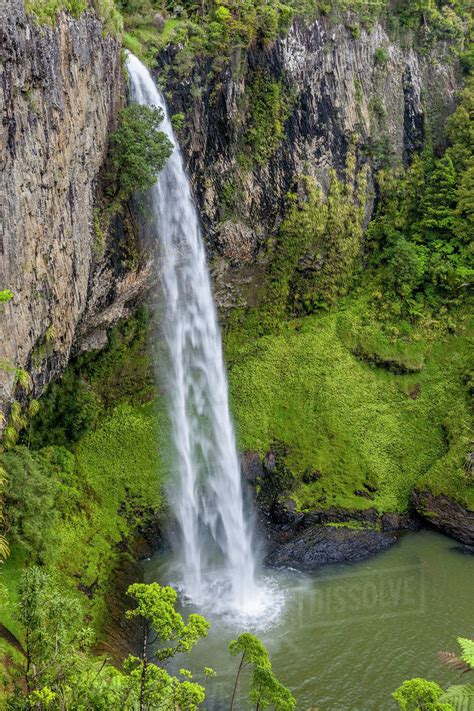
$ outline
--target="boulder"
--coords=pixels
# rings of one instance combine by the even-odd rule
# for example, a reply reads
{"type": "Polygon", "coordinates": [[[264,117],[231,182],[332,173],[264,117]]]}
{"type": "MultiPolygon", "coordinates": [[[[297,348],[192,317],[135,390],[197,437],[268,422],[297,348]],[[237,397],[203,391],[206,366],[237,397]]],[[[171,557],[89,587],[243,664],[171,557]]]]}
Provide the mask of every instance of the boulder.
{"type": "Polygon", "coordinates": [[[265,476],[265,471],[264,469],[258,453],[254,451],[248,451],[243,454],[241,458],[241,467],[243,476],[246,481],[252,484],[256,484],[257,480],[265,476]]]}

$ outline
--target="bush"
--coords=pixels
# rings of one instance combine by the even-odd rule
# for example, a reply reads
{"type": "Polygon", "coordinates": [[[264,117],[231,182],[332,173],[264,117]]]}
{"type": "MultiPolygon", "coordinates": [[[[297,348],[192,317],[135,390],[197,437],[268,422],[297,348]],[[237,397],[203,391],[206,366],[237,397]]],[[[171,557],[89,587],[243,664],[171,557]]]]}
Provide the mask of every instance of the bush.
{"type": "Polygon", "coordinates": [[[248,109],[246,131],[243,137],[244,148],[243,155],[244,162],[255,163],[262,165],[266,164],[271,156],[275,153],[284,137],[284,124],[289,116],[293,100],[291,94],[281,81],[275,81],[266,73],[259,71],[247,89],[248,109]]]}
{"type": "Polygon", "coordinates": [[[54,25],[58,13],[63,10],[77,19],[86,9],[87,5],[86,0],[26,0],[25,5],[26,12],[30,14],[34,14],[38,22],[42,24],[50,24],[54,25]]]}
{"type": "Polygon", "coordinates": [[[387,50],[383,47],[378,47],[374,54],[374,60],[375,64],[380,65],[384,65],[388,62],[389,56],[387,50]]]}
{"type": "Polygon", "coordinates": [[[163,112],[158,108],[133,104],[121,110],[119,127],[111,136],[110,160],[113,171],[112,180],[115,187],[114,204],[120,205],[127,200],[137,191],[145,191],[155,183],[157,174],[164,166],[172,151],[172,144],[163,132],[158,131],[163,119],[163,112]]]}
{"type": "Polygon", "coordinates": [[[387,282],[391,289],[399,296],[405,298],[410,297],[415,290],[420,286],[423,280],[427,264],[427,251],[424,247],[408,241],[401,236],[385,253],[387,261],[387,282]]]}

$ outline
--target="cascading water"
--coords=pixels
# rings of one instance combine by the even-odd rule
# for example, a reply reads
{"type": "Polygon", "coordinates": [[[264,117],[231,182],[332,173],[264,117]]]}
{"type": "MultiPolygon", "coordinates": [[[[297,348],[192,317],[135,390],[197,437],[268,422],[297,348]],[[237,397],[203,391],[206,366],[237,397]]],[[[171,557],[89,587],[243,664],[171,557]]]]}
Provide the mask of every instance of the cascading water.
{"type": "Polygon", "coordinates": [[[205,608],[219,603],[237,611],[250,612],[260,603],[255,584],[255,565],[250,524],[245,519],[238,457],[228,403],[227,383],[220,336],[198,217],[180,149],[174,136],[165,101],[148,71],[137,58],[129,54],[127,63],[132,101],[161,108],[165,116],[161,128],[173,145],[173,151],[151,192],[153,217],[157,224],[159,248],[157,252],[162,296],[161,327],[167,350],[166,378],[169,389],[169,408],[175,456],[176,477],[170,490],[170,501],[181,529],[180,564],[185,593],[195,603],[205,608]]]}

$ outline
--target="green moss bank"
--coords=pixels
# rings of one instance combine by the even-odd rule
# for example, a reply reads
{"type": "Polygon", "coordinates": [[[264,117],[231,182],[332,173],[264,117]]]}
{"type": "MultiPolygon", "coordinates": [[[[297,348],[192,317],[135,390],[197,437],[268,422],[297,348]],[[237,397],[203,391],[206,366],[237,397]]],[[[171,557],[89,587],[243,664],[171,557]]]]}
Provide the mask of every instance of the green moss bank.
{"type": "Polygon", "coordinates": [[[283,465],[291,472],[289,492],[301,511],[338,506],[350,509],[376,508],[380,512],[407,511],[413,487],[421,486],[435,493],[444,493],[469,508],[474,509],[474,489],[465,468],[471,421],[467,383],[472,349],[472,326],[461,312],[457,315],[455,333],[450,333],[444,328],[409,328],[405,335],[388,338],[378,323],[360,327],[361,300],[354,295],[329,314],[311,316],[286,322],[279,333],[253,339],[244,327],[228,335],[229,376],[232,404],[241,450],[257,450],[262,456],[274,448],[283,453],[283,465]]]}
{"type": "Polygon", "coordinates": [[[113,330],[107,347],[103,352],[90,354],[71,364],[61,380],[51,386],[41,400],[39,411],[21,434],[22,443],[0,454],[1,464],[6,471],[5,512],[11,554],[0,572],[0,622],[22,642],[22,632],[16,621],[16,591],[22,567],[33,562],[42,565],[59,577],[61,586],[73,592],[81,602],[85,618],[93,627],[99,639],[108,615],[107,600],[115,570],[129,553],[134,535],[154,523],[163,506],[164,451],[167,435],[166,420],[153,381],[151,365],[147,347],[147,322],[144,312],[113,330]]]}

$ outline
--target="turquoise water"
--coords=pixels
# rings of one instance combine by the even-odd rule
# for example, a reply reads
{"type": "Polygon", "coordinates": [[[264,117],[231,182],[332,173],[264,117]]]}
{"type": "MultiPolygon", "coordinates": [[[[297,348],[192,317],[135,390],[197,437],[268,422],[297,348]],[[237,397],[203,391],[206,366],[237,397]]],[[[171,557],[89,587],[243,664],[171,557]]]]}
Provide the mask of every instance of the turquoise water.
{"type": "MultiPolygon", "coordinates": [[[[381,711],[398,708],[389,695],[406,679],[422,675],[445,686],[457,681],[457,675],[441,665],[436,652],[443,649],[457,651],[456,636],[472,636],[474,632],[474,556],[462,553],[456,542],[433,532],[423,531],[405,535],[389,550],[363,563],[327,566],[312,576],[291,571],[266,571],[264,584],[273,592],[274,610],[268,608],[265,618],[251,624],[214,615],[211,610],[201,611],[213,624],[209,636],[198,644],[191,654],[176,661],[175,671],[184,666],[192,670],[200,681],[204,665],[217,671],[217,678],[203,681],[208,690],[205,708],[213,710],[229,709],[229,698],[238,662],[228,654],[228,642],[243,631],[254,631],[265,644],[277,675],[294,693],[300,709],[318,709],[322,711],[381,711]]],[[[169,562],[160,557],[146,564],[147,579],[169,582],[169,562]]],[[[243,687],[237,708],[247,710],[243,687]]],[[[183,615],[195,610],[191,606],[181,603],[183,615]]]]}

